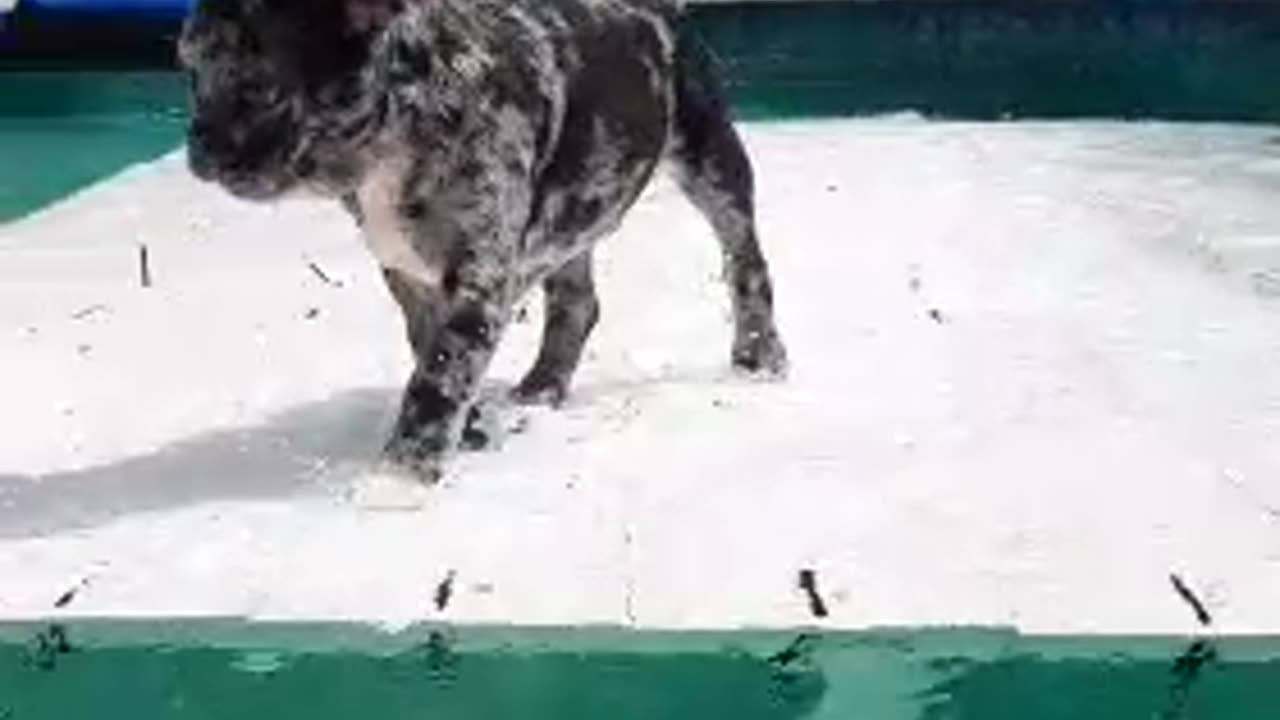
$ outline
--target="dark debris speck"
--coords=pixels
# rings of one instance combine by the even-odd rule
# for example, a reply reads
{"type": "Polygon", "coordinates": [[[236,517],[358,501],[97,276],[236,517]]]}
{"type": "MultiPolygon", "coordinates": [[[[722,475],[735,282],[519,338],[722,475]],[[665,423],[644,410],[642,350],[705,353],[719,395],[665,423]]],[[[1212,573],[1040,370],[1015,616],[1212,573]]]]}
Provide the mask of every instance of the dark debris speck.
{"type": "Polygon", "coordinates": [[[71,315],[72,319],[77,320],[85,319],[97,313],[107,311],[108,307],[103,304],[95,304],[84,308],[76,312],[71,315]]]}
{"type": "Polygon", "coordinates": [[[330,286],[340,288],[343,286],[342,282],[333,278],[329,275],[314,261],[308,261],[308,267],[312,273],[323,283],[330,286]]]}
{"type": "Polygon", "coordinates": [[[434,604],[437,611],[444,611],[447,607],[453,595],[453,587],[456,576],[456,571],[450,569],[444,579],[437,586],[434,595],[434,604]]]}
{"type": "Polygon", "coordinates": [[[79,592],[87,586],[87,579],[83,579],[65,591],[55,600],[54,604],[55,608],[64,608],[70,605],[74,600],[79,592]]]}
{"type": "Polygon", "coordinates": [[[797,578],[797,585],[806,595],[810,611],[813,616],[819,618],[826,618],[829,613],[825,602],[818,590],[816,571],[807,568],[799,571],[797,578]]]}
{"type": "Polygon", "coordinates": [[[1203,626],[1210,626],[1212,622],[1212,617],[1203,603],[1179,575],[1170,572],[1169,579],[1176,593],[1192,610],[1198,622],[1203,626]]]}

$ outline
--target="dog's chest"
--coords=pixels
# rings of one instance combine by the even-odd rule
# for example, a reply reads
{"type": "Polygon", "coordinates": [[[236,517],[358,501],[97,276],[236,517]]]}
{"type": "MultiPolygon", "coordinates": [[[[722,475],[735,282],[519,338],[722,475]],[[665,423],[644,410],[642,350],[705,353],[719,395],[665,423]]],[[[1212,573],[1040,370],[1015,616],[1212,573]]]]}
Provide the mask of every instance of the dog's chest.
{"type": "Polygon", "coordinates": [[[426,285],[437,286],[441,280],[441,270],[433,263],[429,263],[408,227],[401,210],[402,172],[393,165],[374,170],[357,190],[357,198],[362,218],[362,231],[368,247],[381,267],[402,273],[426,285]]]}

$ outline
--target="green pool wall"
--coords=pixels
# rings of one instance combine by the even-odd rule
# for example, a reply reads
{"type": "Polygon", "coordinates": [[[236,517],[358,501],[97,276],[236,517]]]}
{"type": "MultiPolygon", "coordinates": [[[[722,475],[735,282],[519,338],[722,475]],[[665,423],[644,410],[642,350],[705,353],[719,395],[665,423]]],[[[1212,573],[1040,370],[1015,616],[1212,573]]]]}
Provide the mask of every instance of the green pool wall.
{"type": "Polygon", "coordinates": [[[241,718],[306,719],[485,718],[640,720],[834,718],[1025,720],[1192,718],[1263,720],[1280,707],[1280,642],[1268,637],[1029,636],[1005,629],[913,628],[834,632],[812,628],[708,632],[642,631],[593,627],[565,628],[459,627],[423,624],[392,632],[365,625],[175,619],[142,621],[92,620],[0,624],[0,718],[15,720],[241,718]]]}
{"type": "MultiPolygon", "coordinates": [[[[690,19],[718,57],[741,119],[757,120],[913,112],[932,117],[976,120],[1106,118],[1268,123],[1280,120],[1280,2],[1206,0],[886,0],[882,2],[819,1],[691,4],[690,19]]],[[[177,19],[142,15],[134,26],[117,19],[69,14],[56,16],[19,14],[8,23],[7,44],[0,58],[0,222],[19,217],[132,164],[157,157],[180,143],[185,100],[183,79],[173,72],[172,42],[177,19]]]]}

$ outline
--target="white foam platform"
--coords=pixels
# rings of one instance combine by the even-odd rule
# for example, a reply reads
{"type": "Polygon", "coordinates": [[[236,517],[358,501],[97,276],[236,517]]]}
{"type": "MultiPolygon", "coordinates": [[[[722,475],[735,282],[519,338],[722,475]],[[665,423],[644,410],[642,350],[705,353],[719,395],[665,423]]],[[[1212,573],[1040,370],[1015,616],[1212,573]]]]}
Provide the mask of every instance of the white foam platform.
{"type": "MultiPolygon", "coordinates": [[[[0,619],[53,615],[219,615],[396,623],[422,620],[690,627],[995,623],[1041,632],[1189,632],[1198,626],[1167,578],[1177,572],[1205,602],[1221,632],[1280,631],[1280,151],[1269,128],[1091,124],[963,125],[892,119],[746,126],[758,167],[762,233],[775,273],[780,320],[795,366],[786,384],[754,384],[729,374],[727,309],[710,232],[666,183],[653,188],[599,258],[604,314],[567,409],[516,411],[506,421],[528,423],[498,451],[463,455],[420,512],[367,512],[342,499],[358,467],[376,451],[410,363],[396,312],[351,224],[337,210],[303,203],[248,208],[188,179],[178,156],[130,172],[36,217],[0,228],[0,619]],[[800,568],[813,568],[831,615],[817,621],[795,583],[800,568]],[[432,604],[438,582],[455,571],[454,595],[443,613],[432,604]],[[137,244],[147,244],[155,286],[139,287],[137,244]],[[87,577],[72,603],[55,610],[54,600],[87,577]]],[[[540,322],[536,296],[491,373],[497,382],[512,382],[531,359],[540,322]]]]}

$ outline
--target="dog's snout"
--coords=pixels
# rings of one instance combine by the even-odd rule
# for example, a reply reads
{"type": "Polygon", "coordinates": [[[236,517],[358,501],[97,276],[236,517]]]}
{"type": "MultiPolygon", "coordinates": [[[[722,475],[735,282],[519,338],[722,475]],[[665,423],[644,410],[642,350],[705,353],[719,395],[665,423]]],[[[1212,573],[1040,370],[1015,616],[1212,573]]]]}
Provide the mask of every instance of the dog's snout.
{"type": "Polygon", "coordinates": [[[187,153],[188,165],[192,173],[197,177],[203,180],[212,180],[216,172],[215,151],[212,134],[207,124],[197,119],[192,121],[188,130],[187,145],[187,153]]]}
{"type": "Polygon", "coordinates": [[[188,166],[193,175],[202,180],[209,180],[213,179],[213,166],[209,158],[208,153],[195,143],[193,142],[188,144],[187,151],[187,156],[188,166]]]}

